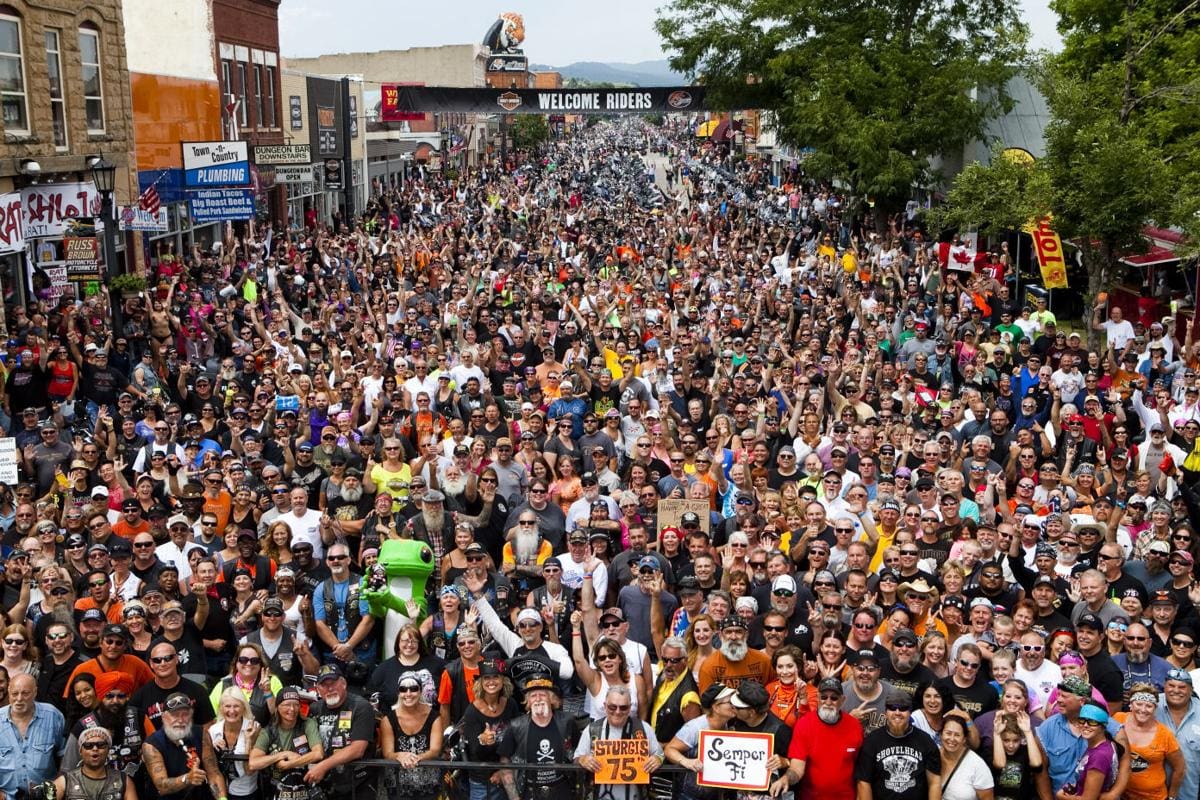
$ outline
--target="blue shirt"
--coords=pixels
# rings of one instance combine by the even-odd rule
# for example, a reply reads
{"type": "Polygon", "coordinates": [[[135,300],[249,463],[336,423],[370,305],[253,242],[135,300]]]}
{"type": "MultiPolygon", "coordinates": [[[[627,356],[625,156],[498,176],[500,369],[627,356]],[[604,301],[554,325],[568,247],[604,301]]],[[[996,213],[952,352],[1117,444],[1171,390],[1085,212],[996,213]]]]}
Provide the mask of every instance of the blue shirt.
{"type": "MultiPolygon", "coordinates": [[[[341,582],[333,581],[333,603],[336,619],[328,619],[325,612],[325,581],[319,583],[313,594],[312,604],[315,621],[324,622],[335,634],[339,642],[347,642],[355,632],[347,625],[344,611],[352,581],[356,584],[361,580],[352,574],[347,581],[341,582]]],[[[367,601],[360,592],[358,601],[360,617],[365,617],[370,613],[367,601]]],[[[374,643],[371,637],[367,637],[359,647],[359,651],[373,648],[374,643]]]]}
{"type": "MultiPolygon", "coordinates": [[[[1056,792],[1074,778],[1078,762],[1087,750],[1088,745],[1085,739],[1076,735],[1072,730],[1065,716],[1061,713],[1055,713],[1046,719],[1044,723],[1035,729],[1035,734],[1046,752],[1049,773],[1052,784],[1052,790],[1056,792]]],[[[1107,728],[1111,735],[1115,735],[1121,727],[1110,719],[1107,728]]]]}
{"type": "Polygon", "coordinates": [[[65,722],[62,713],[52,705],[38,702],[35,706],[34,715],[23,738],[10,717],[11,705],[0,709],[0,790],[9,798],[14,797],[18,789],[24,791],[30,783],[40,783],[54,778],[57,773],[57,762],[65,742],[65,722]]]}
{"type": "Polygon", "coordinates": [[[1190,706],[1178,728],[1167,708],[1165,698],[1160,698],[1156,719],[1175,734],[1186,765],[1185,775],[1179,791],[1179,798],[1196,798],[1200,792],[1200,700],[1193,697],[1190,702],[1190,706]]]}

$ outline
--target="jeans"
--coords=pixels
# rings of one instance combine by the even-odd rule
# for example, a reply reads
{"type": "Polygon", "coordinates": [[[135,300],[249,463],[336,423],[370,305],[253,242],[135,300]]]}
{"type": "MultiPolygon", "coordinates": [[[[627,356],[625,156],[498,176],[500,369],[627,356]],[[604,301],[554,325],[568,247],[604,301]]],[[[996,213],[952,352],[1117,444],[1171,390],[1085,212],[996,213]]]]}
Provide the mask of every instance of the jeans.
{"type": "Polygon", "coordinates": [[[488,782],[479,782],[473,778],[469,781],[469,800],[505,800],[506,794],[502,786],[498,784],[492,784],[488,782]]]}

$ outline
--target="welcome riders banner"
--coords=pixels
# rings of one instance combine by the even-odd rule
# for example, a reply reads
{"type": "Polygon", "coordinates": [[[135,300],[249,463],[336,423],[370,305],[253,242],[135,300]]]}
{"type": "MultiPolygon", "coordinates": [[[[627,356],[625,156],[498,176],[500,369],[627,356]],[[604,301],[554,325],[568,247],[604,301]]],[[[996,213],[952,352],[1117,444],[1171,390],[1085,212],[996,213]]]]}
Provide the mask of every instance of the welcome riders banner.
{"type": "Polygon", "coordinates": [[[413,112],[426,112],[538,114],[563,113],[588,114],[657,113],[705,111],[705,91],[703,87],[651,87],[647,88],[555,90],[425,87],[384,84],[381,91],[381,122],[408,120],[413,112]]]}

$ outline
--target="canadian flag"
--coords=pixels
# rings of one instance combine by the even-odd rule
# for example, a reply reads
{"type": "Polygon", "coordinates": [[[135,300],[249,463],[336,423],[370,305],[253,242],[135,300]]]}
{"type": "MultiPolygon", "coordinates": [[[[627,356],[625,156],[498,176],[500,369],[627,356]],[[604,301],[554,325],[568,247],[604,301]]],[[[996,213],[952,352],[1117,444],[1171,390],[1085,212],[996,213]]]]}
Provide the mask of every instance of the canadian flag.
{"type": "Polygon", "coordinates": [[[933,405],[937,399],[937,392],[929,387],[918,385],[914,387],[914,396],[918,406],[923,408],[933,405]]]}
{"type": "Polygon", "coordinates": [[[975,252],[965,244],[956,244],[950,249],[947,267],[948,269],[966,272],[972,272],[974,267],[975,259],[975,252]]]}

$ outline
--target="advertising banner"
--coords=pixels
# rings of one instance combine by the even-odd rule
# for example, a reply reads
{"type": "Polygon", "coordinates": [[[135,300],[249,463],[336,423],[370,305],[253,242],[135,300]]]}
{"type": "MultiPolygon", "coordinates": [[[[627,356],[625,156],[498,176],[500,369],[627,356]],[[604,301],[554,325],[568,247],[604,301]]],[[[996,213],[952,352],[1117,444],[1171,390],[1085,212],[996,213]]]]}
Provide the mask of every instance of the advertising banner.
{"type": "Polygon", "coordinates": [[[528,61],[527,57],[523,55],[503,54],[498,54],[487,59],[486,70],[490,73],[500,73],[509,72],[518,73],[527,71],[528,67],[528,61]]]}
{"type": "Polygon", "coordinates": [[[246,220],[254,217],[254,191],[250,189],[214,189],[189,193],[189,206],[193,223],[200,224],[236,220],[246,220]]]}
{"type": "Polygon", "coordinates": [[[238,141],[221,141],[217,142],[182,142],[185,185],[191,187],[220,186],[244,186],[250,183],[250,173],[247,143],[238,141]]]}
{"type": "Polygon", "coordinates": [[[0,195],[0,254],[4,254],[21,251],[25,247],[21,206],[21,196],[19,192],[11,192],[0,195]]]}
{"type": "Polygon", "coordinates": [[[317,164],[301,164],[299,165],[290,165],[276,166],[275,171],[276,180],[278,183],[291,184],[309,183],[317,181],[317,164]]]}
{"type": "Polygon", "coordinates": [[[424,121],[425,115],[423,111],[404,110],[399,107],[401,89],[411,86],[417,86],[421,84],[383,84],[381,87],[379,121],[384,122],[424,121]]]}
{"type": "Polygon", "coordinates": [[[69,282],[81,282],[100,279],[99,260],[99,240],[95,237],[93,228],[93,236],[64,237],[63,242],[63,254],[69,282]]]}
{"type": "Polygon", "coordinates": [[[1048,289],[1067,288],[1066,266],[1061,239],[1051,226],[1051,217],[1045,216],[1035,221],[1031,220],[1023,229],[1032,236],[1034,250],[1042,275],[1044,287],[1048,289]]]}
{"type": "Polygon", "coordinates": [[[546,114],[554,113],[593,114],[660,113],[705,111],[705,89],[701,87],[660,87],[617,89],[562,89],[556,90],[426,87],[390,85],[383,85],[381,115],[384,121],[415,118],[394,116],[395,114],[425,112],[546,114]],[[394,102],[389,100],[394,90],[394,102]]]}
{"type": "Polygon", "coordinates": [[[166,232],[168,228],[168,212],[166,208],[160,207],[157,214],[153,214],[136,206],[120,206],[118,216],[121,231],[152,232],[166,232]]]}
{"type": "Polygon", "coordinates": [[[23,224],[23,235],[25,239],[66,236],[75,219],[81,217],[94,217],[100,213],[101,198],[93,183],[39,184],[23,188],[20,193],[23,224]]]}
{"type": "Polygon", "coordinates": [[[254,151],[254,162],[259,165],[282,165],[307,163],[311,161],[311,147],[307,144],[299,145],[277,145],[255,146],[254,151]]]}

